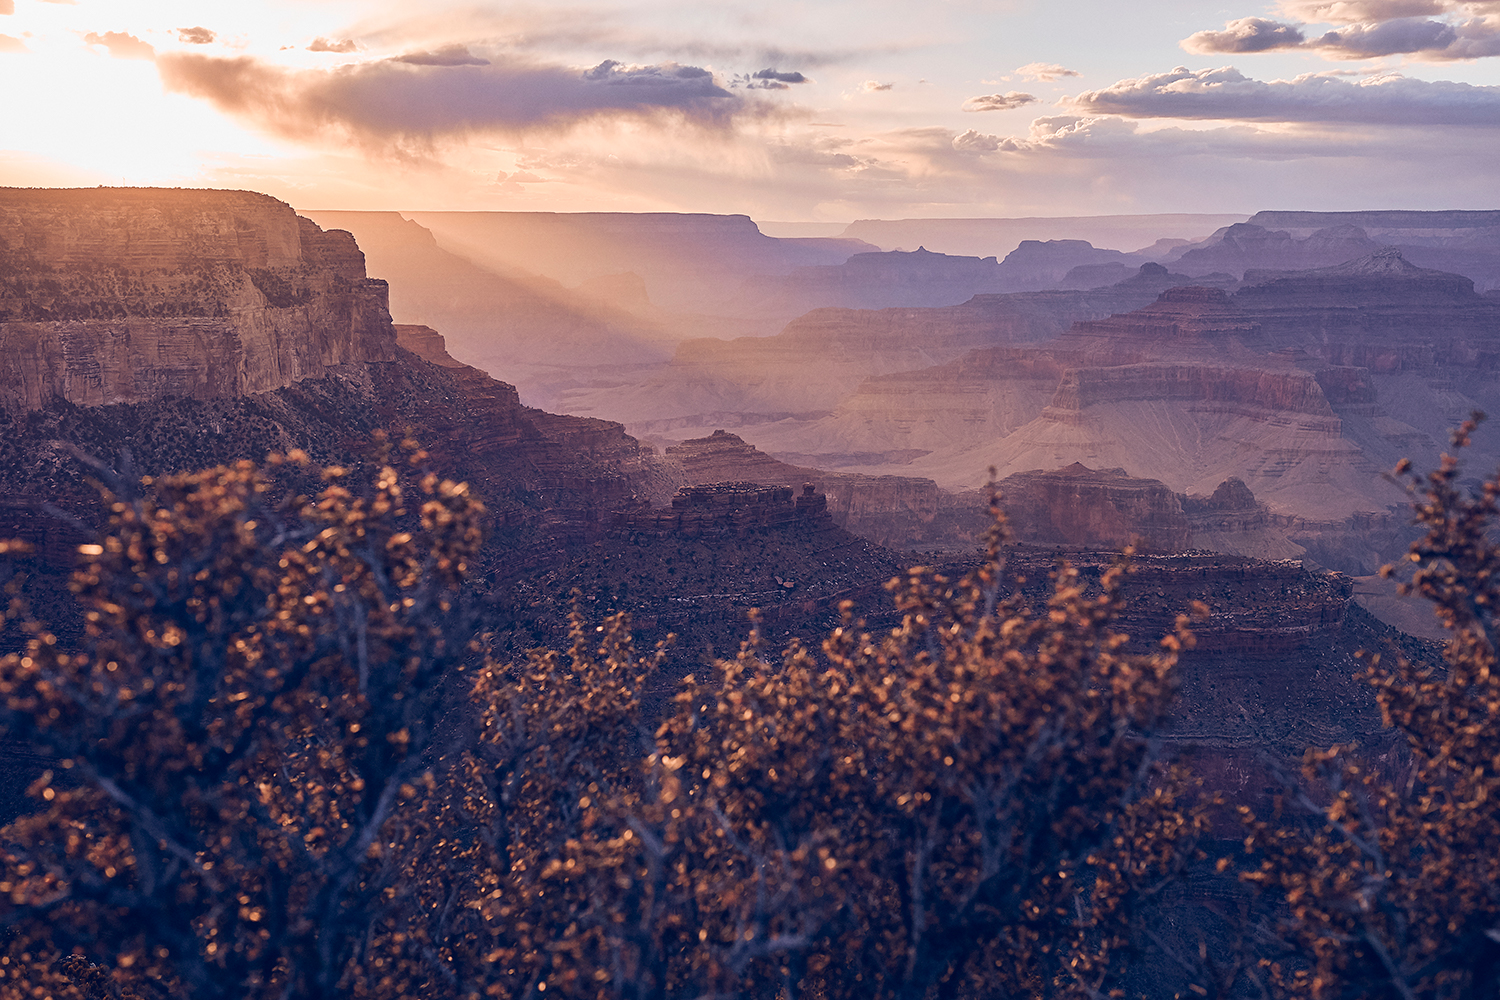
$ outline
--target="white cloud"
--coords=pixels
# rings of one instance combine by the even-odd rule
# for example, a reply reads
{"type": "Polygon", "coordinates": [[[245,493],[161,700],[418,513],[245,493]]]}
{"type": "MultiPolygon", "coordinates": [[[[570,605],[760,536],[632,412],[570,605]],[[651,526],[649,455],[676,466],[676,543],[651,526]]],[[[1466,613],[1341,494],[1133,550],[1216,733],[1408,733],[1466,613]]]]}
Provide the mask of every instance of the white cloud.
{"type": "Polygon", "coordinates": [[[1081,73],[1054,63],[1033,62],[1017,68],[1013,74],[1023,80],[1047,82],[1053,82],[1061,78],[1078,77],[1081,73]]]}
{"type": "Polygon", "coordinates": [[[1296,26],[1258,17],[1248,17],[1228,22],[1223,31],[1200,31],[1183,40],[1180,44],[1187,51],[1197,53],[1245,53],[1299,47],[1306,41],[1304,34],[1296,26]]]}
{"type": "Polygon", "coordinates": [[[102,34],[91,32],[84,35],[84,40],[88,45],[102,45],[114,59],[155,60],[155,51],[153,47],[136,36],[127,33],[109,31],[102,34]]]}
{"type": "Polygon", "coordinates": [[[1482,129],[1500,129],[1500,88],[1449,82],[1429,82],[1390,74],[1354,82],[1319,74],[1266,82],[1250,79],[1232,67],[1195,71],[1179,67],[1170,72],[1119,81],[1109,87],[1083,93],[1067,102],[1082,114],[1193,120],[1231,120],[1292,123],[1333,123],[1402,126],[1458,126],[1482,129]]]}
{"type": "Polygon", "coordinates": [[[1033,94],[1011,91],[1004,94],[994,94],[969,98],[961,105],[964,112],[977,112],[1010,110],[1038,102],[1033,94]]]}

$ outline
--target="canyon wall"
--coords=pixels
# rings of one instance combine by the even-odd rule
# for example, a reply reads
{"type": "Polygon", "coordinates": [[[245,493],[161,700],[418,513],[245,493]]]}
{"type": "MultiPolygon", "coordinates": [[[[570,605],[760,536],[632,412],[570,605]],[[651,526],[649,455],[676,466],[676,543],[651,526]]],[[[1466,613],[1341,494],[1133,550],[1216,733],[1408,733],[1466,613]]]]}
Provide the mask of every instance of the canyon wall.
{"type": "Polygon", "coordinates": [[[172,396],[220,398],[278,389],[344,364],[392,360],[396,345],[387,308],[387,284],[366,277],[363,256],[348,233],[324,231],[273,198],[248,192],[102,188],[77,190],[0,189],[0,406],[13,410],[34,410],[56,400],[85,405],[146,402],[172,396]]]}

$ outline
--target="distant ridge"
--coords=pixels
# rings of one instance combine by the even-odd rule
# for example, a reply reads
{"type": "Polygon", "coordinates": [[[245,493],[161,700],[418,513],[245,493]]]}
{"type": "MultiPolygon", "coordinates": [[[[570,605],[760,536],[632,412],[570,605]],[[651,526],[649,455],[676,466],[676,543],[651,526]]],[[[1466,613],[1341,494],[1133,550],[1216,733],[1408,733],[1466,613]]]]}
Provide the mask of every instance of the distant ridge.
{"type": "Polygon", "coordinates": [[[1006,256],[1024,240],[1085,240],[1097,247],[1129,252],[1164,239],[1201,240],[1220,228],[1246,220],[1245,214],[1220,213],[1214,214],[1164,213],[1158,214],[1007,218],[856,220],[841,233],[845,239],[859,239],[886,250],[911,249],[923,244],[930,251],[963,256],[1006,256]]]}
{"type": "Polygon", "coordinates": [[[1475,211],[1461,210],[1434,211],[1386,210],[1339,212],[1289,211],[1260,211],[1250,218],[1249,223],[1267,228],[1323,228],[1339,225],[1354,225],[1368,228],[1391,229],[1462,229],[1500,227],[1500,210],[1475,211]]]}

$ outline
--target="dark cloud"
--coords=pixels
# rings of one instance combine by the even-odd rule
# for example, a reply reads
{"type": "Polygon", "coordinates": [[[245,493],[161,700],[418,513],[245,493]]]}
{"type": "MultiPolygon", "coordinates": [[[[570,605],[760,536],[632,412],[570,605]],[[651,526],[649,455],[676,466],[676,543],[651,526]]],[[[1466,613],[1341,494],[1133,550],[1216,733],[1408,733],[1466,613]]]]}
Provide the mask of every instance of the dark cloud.
{"type": "Polygon", "coordinates": [[[1038,100],[1034,95],[1015,91],[1005,93],[971,97],[963,103],[962,110],[968,112],[976,112],[1010,110],[1034,103],[1038,100]]]}
{"type": "Polygon", "coordinates": [[[194,27],[178,29],[177,33],[179,41],[189,44],[210,44],[216,39],[216,33],[204,27],[194,27]]]}
{"type": "Polygon", "coordinates": [[[803,73],[791,71],[779,71],[773,68],[767,68],[758,71],[751,75],[748,87],[752,89],[785,90],[790,86],[812,82],[803,73]]]}
{"type": "Polygon", "coordinates": [[[1306,41],[1305,36],[1296,26],[1260,17],[1247,17],[1228,22],[1223,31],[1200,31],[1183,40],[1180,44],[1187,51],[1197,53],[1247,53],[1299,47],[1306,41]]]}
{"type": "Polygon", "coordinates": [[[650,118],[668,116],[708,128],[727,128],[736,116],[753,111],[746,103],[718,85],[709,70],[674,63],[633,67],[610,59],[586,71],[507,58],[488,65],[428,65],[392,60],[360,63],[322,71],[292,71],[248,57],[222,58],[175,52],[157,60],[162,79],[169,90],[205,99],[225,112],[286,136],[308,140],[334,129],[363,144],[396,148],[425,147],[435,140],[484,132],[521,132],[564,127],[592,119],[614,117],[650,118]]]}
{"type": "Polygon", "coordinates": [[[359,47],[352,39],[332,40],[318,36],[307,47],[308,51],[346,54],[358,51],[359,47]]]}
{"type": "Polygon", "coordinates": [[[1023,80],[1047,82],[1053,82],[1061,78],[1076,77],[1081,76],[1079,72],[1054,63],[1046,63],[1034,62],[1015,69],[1014,74],[1023,80]]]}
{"type": "Polygon", "coordinates": [[[155,60],[155,52],[153,47],[135,36],[122,32],[106,32],[102,34],[91,32],[83,36],[88,45],[103,45],[112,57],[122,59],[155,60]]]}
{"type": "Polygon", "coordinates": [[[1308,75],[1289,81],[1263,82],[1248,78],[1232,67],[1196,72],[1179,66],[1173,72],[1120,81],[1105,89],[1082,93],[1068,102],[1081,113],[1119,115],[1134,118],[1154,118],[1383,125],[1445,125],[1484,128],[1500,128],[1500,88],[1449,82],[1430,82],[1393,75],[1374,77],[1355,82],[1324,75],[1308,75]]]}
{"type": "Polygon", "coordinates": [[[743,88],[753,90],[787,90],[793,85],[813,82],[801,72],[779,71],[773,68],[766,68],[751,74],[735,74],[730,81],[731,88],[743,88]]]}
{"type": "Polygon", "coordinates": [[[461,66],[490,66],[489,60],[474,56],[465,45],[453,44],[431,51],[418,51],[395,57],[395,61],[420,66],[452,67],[461,66]]]}
{"type": "Polygon", "coordinates": [[[28,52],[29,50],[21,39],[13,37],[8,35],[0,34],[0,53],[15,53],[28,52]]]}

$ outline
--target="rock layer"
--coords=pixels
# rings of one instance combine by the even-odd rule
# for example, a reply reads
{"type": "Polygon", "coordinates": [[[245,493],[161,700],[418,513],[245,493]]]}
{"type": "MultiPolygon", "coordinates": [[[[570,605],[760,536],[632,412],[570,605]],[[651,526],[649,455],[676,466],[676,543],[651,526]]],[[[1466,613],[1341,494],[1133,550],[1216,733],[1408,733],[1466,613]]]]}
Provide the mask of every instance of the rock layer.
{"type": "Polygon", "coordinates": [[[396,344],[387,309],[387,285],[365,276],[363,256],[347,232],[325,232],[275,199],[247,192],[138,189],[34,190],[4,189],[0,191],[0,406],[13,410],[38,409],[55,399],[85,405],[146,402],[172,396],[223,398],[281,388],[345,364],[393,359],[396,344]]]}

